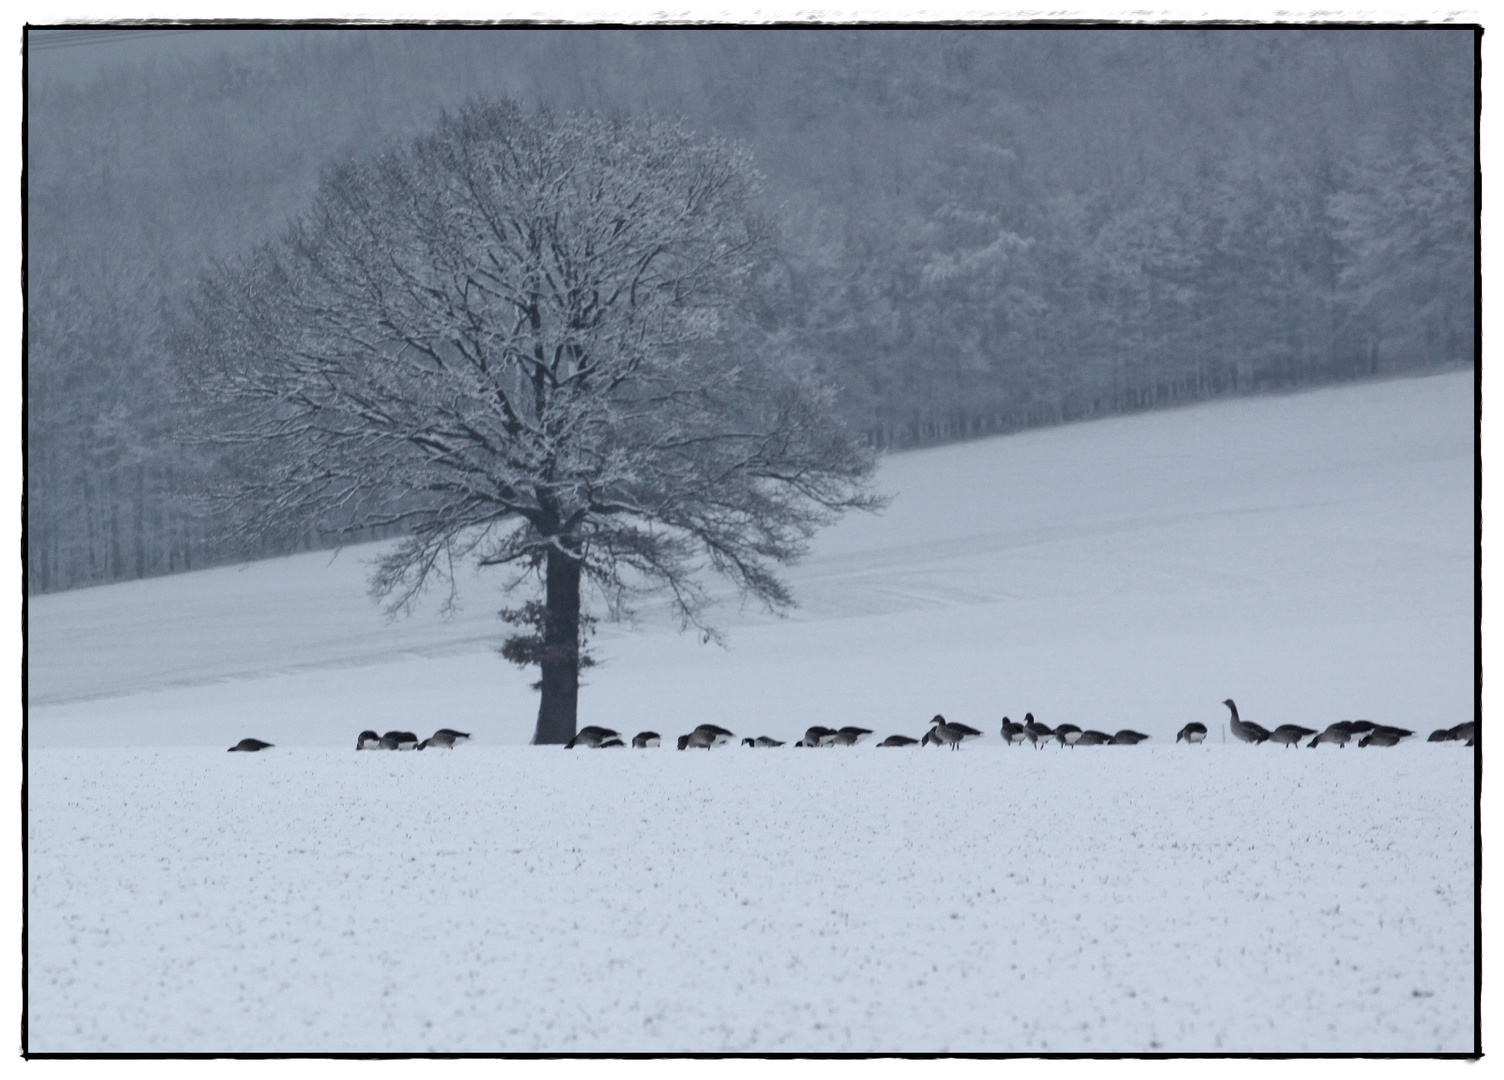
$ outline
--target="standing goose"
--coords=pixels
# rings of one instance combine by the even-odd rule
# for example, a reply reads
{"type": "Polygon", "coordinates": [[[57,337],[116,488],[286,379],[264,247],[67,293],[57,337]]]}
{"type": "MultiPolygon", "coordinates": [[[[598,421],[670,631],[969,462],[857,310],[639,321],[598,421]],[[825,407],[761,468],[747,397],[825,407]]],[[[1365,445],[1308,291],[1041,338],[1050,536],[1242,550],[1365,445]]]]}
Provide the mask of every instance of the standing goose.
{"type": "Polygon", "coordinates": [[[1254,723],[1241,721],[1235,704],[1232,699],[1227,699],[1222,703],[1231,709],[1230,727],[1235,737],[1242,741],[1258,744],[1267,741],[1271,735],[1269,731],[1254,723]]]}
{"type": "Polygon", "coordinates": [[[1055,734],[1051,728],[1035,721],[1031,711],[1025,715],[1024,732],[1026,736],[1036,749],[1041,749],[1041,740],[1047,741],[1055,734]]]}
{"type": "Polygon", "coordinates": [[[1087,746],[1109,744],[1112,740],[1112,736],[1100,731],[1089,729],[1082,732],[1076,740],[1075,745],[1087,746]]]}
{"type": "Polygon", "coordinates": [[[360,733],[357,740],[357,750],[372,750],[380,748],[380,736],[375,732],[371,730],[367,730],[360,733]]]}
{"type": "Polygon", "coordinates": [[[1177,743],[1183,739],[1190,744],[1203,743],[1207,737],[1208,729],[1203,723],[1193,721],[1185,725],[1176,736],[1177,743]]]}
{"type": "Polygon", "coordinates": [[[1001,734],[1005,741],[1010,746],[1024,741],[1026,737],[1024,725],[1012,721],[1005,715],[1002,719],[1001,734]]]}
{"type": "Polygon", "coordinates": [[[1068,746],[1073,748],[1079,740],[1083,730],[1074,724],[1067,723],[1056,726],[1053,737],[1064,747],[1068,746]]]}
{"type": "Polygon", "coordinates": [[[947,722],[942,716],[937,714],[931,722],[936,726],[932,729],[940,742],[951,745],[952,750],[958,749],[961,742],[969,739],[981,737],[982,732],[963,724],[947,722]]]}
{"type": "Polygon", "coordinates": [[[645,748],[658,747],[661,741],[661,737],[657,732],[649,731],[644,731],[633,737],[632,744],[633,748],[645,748]]]}
{"type": "Polygon", "coordinates": [[[1317,734],[1316,731],[1292,724],[1278,726],[1269,736],[1269,741],[1278,744],[1286,745],[1287,748],[1297,745],[1302,738],[1317,734]]]}
{"type": "Polygon", "coordinates": [[[890,736],[876,745],[879,747],[900,747],[916,745],[919,741],[910,737],[899,734],[895,734],[890,736]]]}
{"type": "Polygon", "coordinates": [[[1109,741],[1111,745],[1134,745],[1151,737],[1147,734],[1139,733],[1131,729],[1122,729],[1113,735],[1109,741]]]}
{"type": "Polygon", "coordinates": [[[245,738],[229,749],[229,752],[257,752],[273,746],[274,745],[254,738],[245,738]]]}

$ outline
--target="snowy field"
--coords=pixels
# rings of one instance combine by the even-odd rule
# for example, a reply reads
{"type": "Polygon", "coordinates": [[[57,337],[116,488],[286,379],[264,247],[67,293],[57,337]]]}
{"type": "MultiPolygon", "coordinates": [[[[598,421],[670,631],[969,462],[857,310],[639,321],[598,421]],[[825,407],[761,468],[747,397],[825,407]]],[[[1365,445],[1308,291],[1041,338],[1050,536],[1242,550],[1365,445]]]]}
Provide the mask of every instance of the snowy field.
{"type": "Polygon", "coordinates": [[[537,703],[526,674],[495,657],[502,599],[484,577],[460,581],[461,611],[386,621],[363,593],[368,548],[316,554],[34,599],[29,624],[29,1043],[32,1051],[1283,1051],[1466,1052],[1473,1048],[1472,753],[1454,744],[1314,751],[1222,744],[1225,696],[1263,726],[1360,718],[1427,731],[1472,718],[1472,372],[1177,409],[899,455],[884,461],[878,486],[897,497],[885,515],[843,521],[789,577],[802,606],[786,620],[727,604],[728,650],[702,645],[647,609],[636,627],[603,626],[580,721],[674,736],[703,721],[791,740],[813,723],[919,735],[935,711],[989,733],[957,752],[874,749],[572,752],[526,747],[537,703]],[[1004,749],[997,720],[1031,710],[1044,722],[1151,733],[1142,747],[1004,749]],[[355,754],[358,730],[471,730],[476,741],[451,753],[355,754]],[[1174,746],[1174,731],[1194,718],[1213,729],[1209,746],[1174,746]],[[258,756],[223,753],[244,735],[278,744],[258,756]]]}

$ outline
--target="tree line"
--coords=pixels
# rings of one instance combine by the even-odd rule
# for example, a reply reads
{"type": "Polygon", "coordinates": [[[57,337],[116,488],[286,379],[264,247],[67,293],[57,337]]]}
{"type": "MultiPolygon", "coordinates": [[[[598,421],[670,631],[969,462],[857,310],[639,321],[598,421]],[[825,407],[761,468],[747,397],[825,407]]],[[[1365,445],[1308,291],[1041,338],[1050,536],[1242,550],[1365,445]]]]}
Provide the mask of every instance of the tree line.
{"type": "MultiPolygon", "coordinates": [[[[228,443],[187,439],[184,400],[169,375],[168,342],[203,274],[283,232],[334,168],[412,139],[480,94],[616,116],[658,115],[751,149],[768,218],[784,222],[749,267],[747,300],[760,332],[836,388],[839,413],[872,446],[886,450],[1201,399],[1472,362],[1474,346],[1474,37],[1470,29],[912,30],[355,30],[332,42],[298,36],[245,56],[114,70],[81,87],[32,81],[27,118],[27,587],[37,592],[158,574],[329,543],[317,516],[280,515],[244,546],[204,493],[254,467],[228,443]]],[[[355,539],[403,532],[396,521],[369,525],[355,539]]]]}

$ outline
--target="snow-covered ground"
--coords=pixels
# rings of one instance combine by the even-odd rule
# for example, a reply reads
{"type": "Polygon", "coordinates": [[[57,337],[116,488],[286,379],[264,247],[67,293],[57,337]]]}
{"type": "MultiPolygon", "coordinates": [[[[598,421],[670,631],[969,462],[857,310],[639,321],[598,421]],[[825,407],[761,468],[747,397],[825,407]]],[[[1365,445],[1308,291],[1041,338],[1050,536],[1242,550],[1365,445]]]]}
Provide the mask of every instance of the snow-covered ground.
{"type": "Polygon", "coordinates": [[[803,605],[788,620],[726,606],[729,650],[701,644],[649,609],[636,627],[603,627],[580,721],[674,736],[704,721],[792,740],[813,722],[919,735],[935,711],[989,732],[957,752],[874,749],[572,752],[526,747],[536,706],[526,674],[495,657],[501,598],[483,577],[461,581],[461,614],[385,621],[364,594],[365,548],[36,598],[29,620],[30,1050],[1081,1050],[1472,1050],[1472,754],[1456,744],[1313,751],[1222,744],[1225,696],[1264,726],[1362,717],[1425,731],[1473,717],[1472,372],[1177,409],[893,456],[878,480],[896,499],[885,515],[850,519],[819,537],[811,558],[788,574],[803,605]],[[1142,747],[1037,751],[999,746],[997,719],[1031,710],[1044,722],[1150,732],[1142,747]],[[357,730],[471,730],[476,741],[451,753],[355,754],[357,730]],[[1173,746],[1174,731],[1193,718],[1213,728],[1210,746],[1173,746]],[[223,752],[248,734],[278,744],[258,756],[223,752]]]}

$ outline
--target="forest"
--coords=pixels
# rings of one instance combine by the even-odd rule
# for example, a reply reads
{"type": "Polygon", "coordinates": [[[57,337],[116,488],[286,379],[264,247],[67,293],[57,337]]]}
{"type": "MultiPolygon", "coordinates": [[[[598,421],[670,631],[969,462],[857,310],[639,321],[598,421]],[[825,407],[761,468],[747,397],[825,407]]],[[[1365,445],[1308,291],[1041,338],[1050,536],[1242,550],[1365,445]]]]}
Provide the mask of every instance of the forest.
{"type": "Polygon", "coordinates": [[[1471,28],[1234,28],[1140,29],[921,28],[354,29],[331,41],[294,33],[261,51],[110,69],[80,85],[31,81],[26,112],[26,547],[28,591],[48,592],[371,538],[321,534],[312,521],[259,532],[249,551],[201,496],[240,467],[233,448],[186,435],[183,387],[168,344],[204,274],[283,233],[330,169],[433,129],[442,115],[483,97],[565,109],[671,118],[748,147],[763,179],[762,202],[781,230],[756,272],[756,320],[837,389],[840,412],[872,446],[885,451],[1201,400],[1472,364],[1475,350],[1476,38],[1471,28]]]}

